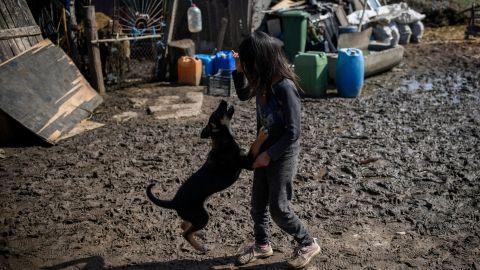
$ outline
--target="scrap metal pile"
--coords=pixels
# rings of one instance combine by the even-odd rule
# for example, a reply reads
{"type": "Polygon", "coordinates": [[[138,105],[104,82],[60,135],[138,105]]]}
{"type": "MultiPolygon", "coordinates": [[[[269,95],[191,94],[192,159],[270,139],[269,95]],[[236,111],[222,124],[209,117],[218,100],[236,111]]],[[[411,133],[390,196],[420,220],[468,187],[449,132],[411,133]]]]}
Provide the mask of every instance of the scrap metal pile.
{"type": "Polygon", "coordinates": [[[373,28],[373,32],[372,39],[380,43],[389,44],[394,47],[400,44],[416,43],[420,42],[424,32],[424,26],[422,22],[425,16],[412,9],[405,3],[386,5],[381,5],[378,0],[370,0],[366,1],[358,0],[335,0],[321,2],[312,0],[302,1],[283,0],[276,3],[266,12],[267,30],[271,35],[280,37],[280,31],[279,20],[277,16],[283,12],[291,10],[301,10],[309,13],[308,27],[308,36],[306,50],[318,50],[328,52],[336,52],[338,35],[347,32],[355,32],[371,27],[373,28]]]}

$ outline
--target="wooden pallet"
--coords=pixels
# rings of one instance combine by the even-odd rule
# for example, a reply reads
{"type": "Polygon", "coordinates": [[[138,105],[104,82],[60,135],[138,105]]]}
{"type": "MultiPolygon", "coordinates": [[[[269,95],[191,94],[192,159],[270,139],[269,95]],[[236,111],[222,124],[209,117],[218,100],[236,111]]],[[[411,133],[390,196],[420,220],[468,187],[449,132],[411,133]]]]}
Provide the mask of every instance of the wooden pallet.
{"type": "Polygon", "coordinates": [[[1,63],[27,50],[39,42],[43,40],[40,29],[36,24],[35,21],[25,0],[2,0],[0,3],[0,63],[1,63]]]}
{"type": "MultiPolygon", "coordinates": [[[[0,64],[0,110],[49,143],[54,144],[66,133],[82,120],[89,117],[97,106],[102,102],[102,98],[94,91],[71,60],[63,51],[48,40],[43,40],[24,52],[0,64]]],[[[0,130],[1,134],[9,130],[0,130]]]]}

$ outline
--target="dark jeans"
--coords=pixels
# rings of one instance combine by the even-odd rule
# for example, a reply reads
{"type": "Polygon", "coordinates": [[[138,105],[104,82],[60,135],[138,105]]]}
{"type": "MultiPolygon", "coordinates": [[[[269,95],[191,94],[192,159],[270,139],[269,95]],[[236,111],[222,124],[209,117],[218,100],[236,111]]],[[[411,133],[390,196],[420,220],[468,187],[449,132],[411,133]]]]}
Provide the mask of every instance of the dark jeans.
{"type": "Polygon", "coordinates": [[[269,209],[273,221],[284,231],[292,236],[302,246],[311,244],[313,240],[299,219],[293,211],[290,204],[293,195],[292,182],[297,170],[298,154],[298,150],[293,153],[287,153],[276,161],[271,161],[268,167],[255,169],[252,191],[251,210],[251,215],[254,222],[254,230],[255,240],[257,244],[264,244],[268,243],[268,234],[267,230],[268,224],[268,211],[269,209]]]}

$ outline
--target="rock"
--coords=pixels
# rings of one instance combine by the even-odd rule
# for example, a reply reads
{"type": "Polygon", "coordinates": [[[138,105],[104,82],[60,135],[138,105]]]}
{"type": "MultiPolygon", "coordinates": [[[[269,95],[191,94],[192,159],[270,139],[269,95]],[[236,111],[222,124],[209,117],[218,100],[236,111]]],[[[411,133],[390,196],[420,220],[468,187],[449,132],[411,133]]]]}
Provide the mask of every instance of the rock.
{"type": "Polygon", "coordinates": [[[112,116],[112,120],[113,118],[116,122],[121,123],[125,122],[133,118],[139,117],[137,112],[127,111],[116,115],[112,116]]]}

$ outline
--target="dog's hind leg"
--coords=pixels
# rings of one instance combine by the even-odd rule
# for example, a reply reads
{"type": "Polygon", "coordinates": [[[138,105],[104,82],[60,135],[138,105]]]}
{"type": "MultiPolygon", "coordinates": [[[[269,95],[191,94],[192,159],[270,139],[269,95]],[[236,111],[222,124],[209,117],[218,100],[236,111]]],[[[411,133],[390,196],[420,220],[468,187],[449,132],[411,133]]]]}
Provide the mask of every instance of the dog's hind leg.
{"type": "Polygon", "coordinates": [[[186,231],[191,225],[191,223],[185,220],[184,219],[181,225],[181,229],[184,231],[186,231]]]}
{"type": "Polygon", "coordinates": [[[203,253],[205,253],[208,251],[206,247],[198,242],[195,238],[195,233],[200,230],[204,228],[207,225],[209,217],[207,212],[206,210],[202,208],[198,213],[197,212],[194,220],[193,218],[191,222],[186,221],[182,223],[182,229],[184,229],[184,231],[182,235],[195,249],[203,253]]]}
{"type": "MultiPolygon", "coordinates": [[[[181,225],[182,226],[180,226],[183,231],[187,230],[191,225],[191,223],[187,221],[183,220],[183,221],[181,225]]],[[[205,235],[205,233],[201,231],[198,231],[194,233],[195,236],[200,237],[204,237],[205,235]]]]}

